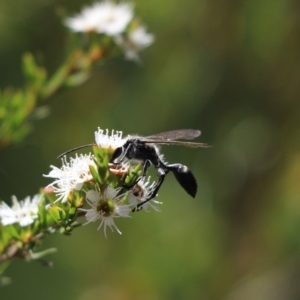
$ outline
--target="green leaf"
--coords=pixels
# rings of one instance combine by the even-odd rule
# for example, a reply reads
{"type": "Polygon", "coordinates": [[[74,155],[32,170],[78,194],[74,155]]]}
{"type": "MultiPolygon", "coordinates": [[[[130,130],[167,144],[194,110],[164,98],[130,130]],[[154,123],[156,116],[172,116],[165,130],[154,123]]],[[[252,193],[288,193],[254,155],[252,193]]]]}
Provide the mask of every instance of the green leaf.
{"type": "Polygon", "coordinates": [[[68,212],[70,218],[73,218],[76,213],[77,209],[75,207],[71,207],[68,212]]]}
{"type": "Polygon", "coordinates": [[[49,214],[53,220],[57,223],[61,223],[60,222],[62,218],[61,215],[62,209],[58,207],[54,206],[56,207],[50,207],[48,210],[49,214]]]}
{"type": "Polygon", "coordinates": [[[46,72],[45,68],[41,67],[37,65],[33,56],[31,53],[25,53],[23,56],[23,61],[22,59],[23,65],[23,72],[25,76],[25,78],[28,82],[26,83],[30,85],[30,86],[34,86],[36,89],[40,88],[45,81],[47,76],[47,72],[46,72]]]}
{"type": "Polygon", "coordinates": [[[31,250],[29,251],[30,255],[30,257],[32,260],[36,260],[40,259],[45,256],[49,254],[53,254],[53,253],[57,252],[57,248],[49,248],[42,251],[38,252],[32,252],[31,250]]]}
{"type": "Polygon", "coordinates": [[[98,170],[96,170],[94,166],[90,165],[89,168],[94,180],[96,181],[94,182],[97,182],[101,184],[103,183],[102,179],[99,175],[98,170]]]}
{"type": "Polygon", "coordinates": [[[90,74],[89,73],[85,71],[82,71],[67,77],[65,82],[65,86],[70,87],[78,86],[80,85],[90,78],[90,74]]]}

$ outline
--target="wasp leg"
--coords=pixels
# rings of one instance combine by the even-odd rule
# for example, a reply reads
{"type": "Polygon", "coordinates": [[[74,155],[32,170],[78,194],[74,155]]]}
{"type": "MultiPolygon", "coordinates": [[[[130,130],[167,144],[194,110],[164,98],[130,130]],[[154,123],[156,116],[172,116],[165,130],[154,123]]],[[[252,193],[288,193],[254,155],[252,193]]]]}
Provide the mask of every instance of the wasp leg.
{"type": "Polygon", "coordinates": [[[132,148],[132,144],[128,144],[128,145],[124,147],[124,144],[123,146],[116,149],[112,156],[110,160],[110,163],[117,164],[119,164],[124,161],[124,160],[127,156],[129,152],[132,148]],[[117,159],[118,159],[116,163],[115,160],[117,159]]]}
{"type": "Polygon", "coordinates": [[[144,201],[138,204],[137,207],[132,210],[132,212],[141,210],[143,205],[155,197],[156,197],[157,194],[161,186],[164,181],[165,177],[168,172],[168,169],[166,172],[163,168],[159,167],[158,169],[157,167],[158,176],[159,174],[159,179],[155,186],[153,188],[151,192],[144,201]]]}

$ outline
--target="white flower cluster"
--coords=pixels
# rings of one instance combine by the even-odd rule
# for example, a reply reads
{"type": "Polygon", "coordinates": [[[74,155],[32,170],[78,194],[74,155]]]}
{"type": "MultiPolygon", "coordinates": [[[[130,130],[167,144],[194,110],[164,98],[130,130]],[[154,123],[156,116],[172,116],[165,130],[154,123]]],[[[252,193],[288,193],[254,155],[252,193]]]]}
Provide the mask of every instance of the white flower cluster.
{"type": "Polygon", "coordinates": [[[125,142],[126,141],[122,138],[123,132],[121,131],[116,131],[112,130],[111,134],[109,134],[109,129],[103,130],[99,127],[98,126],[98,131],[95,132],[95,139],[97,146],[102,148],[109,149],[115,149],[122,146],[125,142]]]}
{"type": "Polygon", "coordinates": [[[119,3],[117,4],[111,1],[107,0],[103,2],[98,2],[88,7],[86,7],[78,14],[65,20],[65,25],[71,30],[75,32],[87,33],[94,32],[100,34],[104,34],[113,37],[115,42],[125,53],[125,58],[131,60],[139,61],[138,53],[150,45],[154,42],[154,35],[147,33],[145,27],[141,25],[132,29],[129,29],[129,33],[125,34],[128,27],[134,16],[132,4],[124,3],[119,3]]]}
{"type": "Polygon", "coordinates": [[[90,166],[97,168],[96,164],[91,153],[86,155],[80,155],[70,159],[68,163],[65,156],[62,160],[63,164],[61,168],[58,168],[54,166],[51,166],[52,170],[48,175],[44,175],[44,177],[56,178],[57,179],[48,186],[54,187],[54,191],[58,197],[57,201],[60,200],[63,202],[66,202],[70,193],[75,190],[80,190],[85,182],[92,180],[92,176],[90,172],[90,166]]]}
{"type": "Polygon", "coordinates": [[[141,26],[136,28],[129,32],[128,36],[125,37],[121,35],[116,36],[115,39],[116,44],[118,45],[124,50],[126,59],[131,60],[138,62],[140,61],[138,54],[141,51],[151,45],[154,41],[154,35],[146,32],[146,28],[143,26],[141,26]]]}
{"type": "Polygon", "coordinates": [[[12,207],[8,206],[5,202],[0,202],[0,223],[5,226],[16,223],[23,227],[27,226],[33,223],[38,217],[38,206],[41,199],[40,195],[36,195],[31,199],[30,197],[26,197],[23,201],[18,201],[16,197],[12,195],[12,207]]]}
{"type": "MultiPolygon", "coordinates": [[[[130,217],[129,215],[132,210],[132,207],[136,207],[140,203],[146,200],[147,197],[155,183],[154,182],[148,187],[150,183],[150,177],[145,181],[143,177],[133,190],[129,192],[128,199],[129,204],[123,204],[122,200],[126,195],[126,193],[120,194],[121,187],[116,189],[109,187],[106,188],[103,194],[95,190],[89,190],[86,194],[87,203],[89,204],[90,208],[88,209],[78,209],[87,213],[85,215],[87,221],[86,224],[100,220],[100,224],[98,228],[99,230],[103,225],[105,237],[106,237],[106,226],[110,227],[111,229],[115,228],[118,233],[121,234],[121,232],[117,227],[114,222],[114,218],[123,217],[130,217]]],[[[146,212],[149,206],[158,211],[157,207],[148,201],[142,207],[146,212]]],[[[158,204],[162,203],[152,199],[151,202],[154,202],[158,204]]]]}
{"type": "Polygon", "coordinates": [[[123,32],[133,17],[133,6],[130,4],[122,3],[118,4],[108,1],[99,2],[89,7],[84,8],[79,14],[73,17],[66,19],[65,23],[67,27],[76,32],[91,32],[91,31],[108,35],[114,36],[123,32]]]}
{"type": "MultiPolygon", "coordinates": [[[[147,180],[143,178],[131,189],[127,192],[121,193],[122,187],[114,188],[107,186],[105,190],[100,191],[97,186],[91,189],[85,191],[86,195],[86,202],[91,207],[87,209],[81,208],[78,210],[85,211],[86,224],[100,220],[99,230],[103,226],[105,235],[107,226],[121,234],[114,222],[114,218],[123,217],[128,217],[133,208],[144,202],[153,190],[155,183],[150,184],[150,176],[147,180]],[[128,205],[123,203],[128,201],[128,205]]],[[[84,183],[93,179],[89,166],[97,167],[92,155],[81,155],[74,158],[70,158],[70,162],[66,162],[66,156],[63,160],[63,165],[60,169],[51,165],[52,171],[44,177],[56,178],[49,186],[53,187],[55,192],[58,197],[57,201],[60,200],[63,202],[67,201],[69,194],[75,190],[81,190],[84,183]]],[[[114,150],[122,146],[127,141],[123,137],[122,131],[113,131],[109,135],[109,131],[98,128],[95,134],[96,145],[100,148],[114,150]]],[[[110,164],[111,173],[117,175],[123,175],[129,170],[129,161],[118,165],[110,164]]],[[[153,200],[147,202],[142,206],[143,210],[147,211],[150,206],[155,210],[160,211],[152,203],[160,204],[160,202],[153,200]]]]}
{"type": "MultiPolygon", "coordinates": [[[[151,177],[149,176],[147,179],[144,177],[136,184],[130,192],[129,195],[128,199],[129,203],[133,205],[133,207],[137,207],[137,205],[145,201],[152,192],[153,189],[156,183],[154,182],[153,181],[151,185],[150,182],[151,177]]],[[[147,201],[146,203],[142,205],[142,209],[147,212],[149,207],[157,211],[159,211],[159,209],[152,203],[161,204],[163,203],[153,199],[151,201],[147,201]]]]}
{"type": "Polygon", "coordinates": [[[117,227],[114,222],[114,218],[121,217],[129,217],[129,214],[131,211],[130,205],[125,205],[120,201],[126,194],[119,194],[121,188],[115,189],[107,186],[103,194],[100,193],[95,190],[89,190],[86,194],[87,203],[92,207],[89,209],[79,209],[86,212],[85,216],[87,221],[86,224],[100,220],[100,224],[98,228],[99,230],[103,224],[104,230],[105,238],[106,236],[106,227],[109,226],[113,230],[114,227],[118,233],[121,234],[121,231],[117,227]]]}

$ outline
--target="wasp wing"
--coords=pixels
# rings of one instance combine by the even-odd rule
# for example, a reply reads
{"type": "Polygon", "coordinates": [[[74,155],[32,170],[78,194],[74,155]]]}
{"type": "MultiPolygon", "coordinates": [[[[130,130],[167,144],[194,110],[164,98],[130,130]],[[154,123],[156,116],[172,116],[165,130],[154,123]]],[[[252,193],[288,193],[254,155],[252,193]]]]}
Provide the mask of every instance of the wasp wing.
{"type": "Polygon", "coordinates": [[[152,143],[164,145],[173,145],[184,146],[194,148],[203,147],[201,148],[206,148],[211,147],[211,145],[204,143],[191,142],[181,141],[168,140],[152,139],[147,139],[149,138],[145,139],[146,140],[140,139],[146,143],[152,143]]]}
{"type": "Polygon", "coordinates": [[[200,136],[201,132],[200,130],[188,129],[183,129],[179,130],[176,130],[160,133],[153,135],[145,137],[143,138],[146,140],[155,140],[167,140],[186,139],[193,139],[199,136],[200,136]]]}

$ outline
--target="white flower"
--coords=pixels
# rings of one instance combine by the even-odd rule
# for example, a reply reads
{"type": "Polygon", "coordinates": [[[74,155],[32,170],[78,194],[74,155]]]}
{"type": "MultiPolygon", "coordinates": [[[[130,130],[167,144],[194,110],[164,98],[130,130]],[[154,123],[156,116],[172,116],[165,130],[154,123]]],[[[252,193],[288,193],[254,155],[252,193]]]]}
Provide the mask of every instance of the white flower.
{"type": "Polygon", "coordinates": [[[129,23],[133,17],[133,5],[124,3],[116,4],[112,2],[107,1],[101,4],[101,13],[102,11],[101,19],[98,26],[97,31],[99,33],[103,33],[112,36],[122,33],[126,28],[129,23]]]}
{"type": "Polygon", "coordinates": [[[99,18],[101,15],[101,8],[99,7],[100,3],[97,3],[92,6],[84,8],[81,12],[81,13],[76,16],[72,17],[66,19],[65,24],[68,27],[75,32],[96,32],[99,25],[99,18]]]}
{"type": "Polygon", "coordinates": [[[147,33],[145,27],[141,26],[129,32],[128,36],[124,38],[123,36],[119,35],[115,37],[115,41],[125,52],[125,58],[129,60],[133,60],[137,62],[139,62],[139,57],[138,53],[147,47],[151,45],[154,41],[154,35],[152,34],[147,33]]]}
{"type": "Polygon", "coordinates": [[[104,132],[99,126],[98,131],[95,132],[95,140],[98,147],[108,149],[108,148],[115,149],[121,147],[125,142],[126,141],[122,138],[123,132],[121,131],[116,131],[112,130],[111,134],[109,136],[109,131],[107,128],[104,132]]]}
{"type": "MultiPolygon", "coordinates": [[[[149,176],[147,180],[146,180],[144,176],[132,189],[129,193],[128,200],[128,202],[134,206],[135,208],[139,204],[145,201],[152,192],[157,182],[153,182],[150,186],[150,181],[151,177],[149,176]]],[[[148,211],[148,207],[150,207],[157,211],[161,211],[154,205],[153,206],[153,202],[157,204],[161,204],[163,203],[156,200],[152,199],[151,200],[146,202],[142,205],[141,206],[143,210],[148,211]]]]}
{"type": "Polygon", "coordinates": [[[125,205],[120,202],[121,198],[124,197],[124,194],[118,195],[121,188],[114,189],[110,187],[107,187],[103,194],[103,195],[95,190],[91,190],[86,193],[87,203],[92,207],[89,209],[78,209],[86,212],[85,216],[87,221],[86,224],[100,220],[99,230],[103,224],[105,237],[106,237],[106,227],[109,226],[113,232],[114,227],[118,233],[121,234],[121,231],[117,227],[114,222],[114,218],[121,217],[129,217],[129,213],[131,212],[130,205],[125,205]]]}
{"type": "Polygon", "coordinates": [[[106,34],[112,36],[122,33],[126,28],[129,23],[133,17],[133,7],[131,4],[121,3],[117,4],[110,1],[105,1],[101,3],[97,3],[89,7],[84,8],[81,13],[74,17],[68,18],[65,23],[70,29],[76,32],[89,32],[94,31],[94,32],[106,34]]]}
{"type": "Polygon", "coordinates": [[[12,195],[12,207],[9,207],[4,201],[0,205],[0,218],[1,222],[4,226],[16,223],[19,223],[20,226],[24,227],[33,223],[38,217],[38,205],[41,199],[41,195],[35,195],[32,199],[28,196],[22,201],[18,201],[16,197],[12,195]]]}
{"type": "Polygon", "coordinates": [[[54,188],[54,192],[59,196],[57,200],[62,200],[62,202],[66,202],[70,193],[74,190],[81,190],[84,183],[93,179],[89,166],[92,166],[97,169],[97,166],[93,159],[92,153],[86,155],[82,155],[78,156],[77,153],[75,158],[70,158],[70,162],[67,161],[65,156],[62,160],[63,165],[60,169],[54,166],[51,166],[52,170],[48,175],[44,175],[45,177],[56,178],[56,180],[47,186],[51,186],[54,188]]]}

